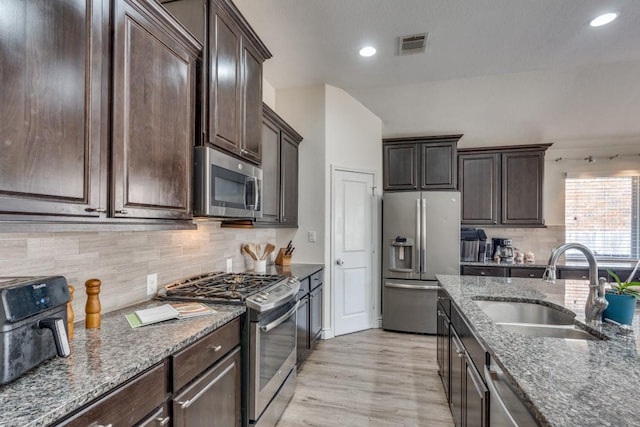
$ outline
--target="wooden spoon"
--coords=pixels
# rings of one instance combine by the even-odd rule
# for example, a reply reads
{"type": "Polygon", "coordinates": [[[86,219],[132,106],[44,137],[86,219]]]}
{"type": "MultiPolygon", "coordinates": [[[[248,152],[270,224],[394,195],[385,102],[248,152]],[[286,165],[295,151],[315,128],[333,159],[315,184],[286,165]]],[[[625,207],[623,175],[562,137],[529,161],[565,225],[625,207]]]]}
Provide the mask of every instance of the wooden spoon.
{"type": "Polygon", "coordinates": [[[250,249],[249,245],[245,244],[243,244],[241,248],[243,252],[251,257],[254,261],[258,259],[255,253],[250,249]]]}
{"type": "Polygon", "coordinates": [[[267,259],[267,258],[271,252],[272,253],[275,249],[275,245],[271,244],[272,243],[267,243],[265,247],[264,251],[261,258],[263,260],[267,259]]]}

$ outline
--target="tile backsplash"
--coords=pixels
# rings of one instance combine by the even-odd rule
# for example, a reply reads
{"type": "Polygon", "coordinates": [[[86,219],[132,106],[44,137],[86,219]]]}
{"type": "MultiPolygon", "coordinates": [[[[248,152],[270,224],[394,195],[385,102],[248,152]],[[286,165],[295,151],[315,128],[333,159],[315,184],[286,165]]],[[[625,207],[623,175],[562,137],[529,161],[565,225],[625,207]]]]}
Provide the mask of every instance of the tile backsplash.
{"type": "Polygon", "coordinates": [[[545,263],[551,253],[552,249],[565,242],[565,226],[548,226],[544,228],[485,228],[489,242],[491,238],[508,238],[512,239],[514,247],[525,252],[533,252],[537,263],[545,263]]]}
{"type": "Polygon", "coordinates": [[[84,309],[86,301],[84,282],[91,278],[99,278],[102,283],[100,297],[103,313],[149,299],[146,294],[146,274],[158,273],[158,287],[187,276],[209,271],[226,271],[226,258],[233,258],[233,271],[243,271],[252,265],[245,265],[245,258],[239,250],[243,242],[275,243],[277,233],[272,229],[243,229],[221,228],[218,221],[199,222],[197,230],[128,232],[114,232],[0,233],[0,276],[62,275],[76,288],[73,306],[76,321],[85,318],[84,309]]]}

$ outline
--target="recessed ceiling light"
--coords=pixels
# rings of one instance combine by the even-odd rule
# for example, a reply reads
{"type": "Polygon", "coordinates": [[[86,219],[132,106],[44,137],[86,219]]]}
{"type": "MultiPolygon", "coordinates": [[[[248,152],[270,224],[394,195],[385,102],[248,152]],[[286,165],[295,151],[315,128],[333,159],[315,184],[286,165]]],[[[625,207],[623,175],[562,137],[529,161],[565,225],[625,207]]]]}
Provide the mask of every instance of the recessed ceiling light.
{"type": "Polygon", "coordinates": [[[364,57],[369,57],[375,55],[376,51],[377,50],[373,47],[371,46],[367,46],[360,49],[359,54],[364,57]]]}
{"type": "Polygon", "coordinates": [[[597,27],[605,25],[613,21],[618,17],[618,13],[605,13],[593,19],[589,24],[593,27],[597,27]]]}

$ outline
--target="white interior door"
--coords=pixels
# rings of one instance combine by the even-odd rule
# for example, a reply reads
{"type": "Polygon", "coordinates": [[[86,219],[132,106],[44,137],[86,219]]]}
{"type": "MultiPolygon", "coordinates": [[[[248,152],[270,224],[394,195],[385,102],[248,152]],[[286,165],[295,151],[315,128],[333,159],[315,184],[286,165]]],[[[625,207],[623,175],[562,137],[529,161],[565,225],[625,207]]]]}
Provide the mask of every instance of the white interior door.
{"type": "Polygon", "coordinates": [[[374,291],[373,256],[375,232],[373,211],[375,206],[373,174],[339,170],[334,170],[332,190],[333,260],[334,296],[333,300],[334,314],[334,332],[336,336],[374,327],[375,309],[373,302],[374,291]]]}

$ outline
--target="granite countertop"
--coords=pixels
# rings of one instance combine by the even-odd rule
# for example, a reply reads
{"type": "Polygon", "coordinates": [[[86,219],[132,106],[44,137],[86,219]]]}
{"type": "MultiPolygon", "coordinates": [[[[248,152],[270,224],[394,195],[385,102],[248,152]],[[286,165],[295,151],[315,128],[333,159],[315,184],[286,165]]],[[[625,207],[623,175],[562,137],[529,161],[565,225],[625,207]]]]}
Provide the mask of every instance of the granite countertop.
{"type": "MultiPolygon", "coordinates": [[[[481,262],[469,262],[461,261],[459,265],[468,266],[493,267],[506,267],[529,268],[546,268],[547,264],[537,260],[536,262],[521,264],[489,261],[481,262]]],[[[615,268],[634,269],[636,262],[618,261],[603,261],[598,263],[599,269],[615,268]]],[[[565,268],[569,269],[573,268],[578,269],[586,269],[589,267],[587,262],[575,261],[566,261],[563,263],[558,263],[557,268],[565,268]]]]}
{"type": "Polygon", "coordinates": [[[267,266],[266,273],[269,274],[277,274],[284,275],[290,277],[296,277],[300,279],[307,277],[311,275],[324,268],[324,264],[300,264],[296,263],[289,266],[285,266],[273,265],[267,266]]]}
{"type": "Polygon", "coordinates": [[[124,316],[136,309],[160,305],[164,302],[151,301],[103,315],[100,329],[85,329],[82,323],[74,324],[75,336],[70,342],[71,356],[67,358],[56,358],[49,360],[12,383],[0,387],[0,426],[44,426],[72,412],[118,385],[126,381],[244,313],[246,307],[235,305],[210,305],[216,310],[215,314],[188,319],[168,321],[135,329],[131,328],[124,316]]]}
{"type": "Polygon", "coordinates": [[[568,340],[556,338],[532,337],[506,331],[497,326],[475,303],[473,299],[493,299],[539,301],[559,305],[577,314],[576,320],[579,327],[589,329],[584,320],[584,299],[588,292],[587,281],[558,280],[556,284],[549,284],[538,279],[437,275],[438,279],[467,320],[479,339],[509,378],[542,425],[557,426],[613,426],[634,425],[638,424],[638,411],[636,407],[634,393],[640,389],[640,317],[637,310],[633,324],[634,334],[626,338],[617,334],[617,327],[605,323],[595,330],[609,339],[600,341],[568,340]]]}

